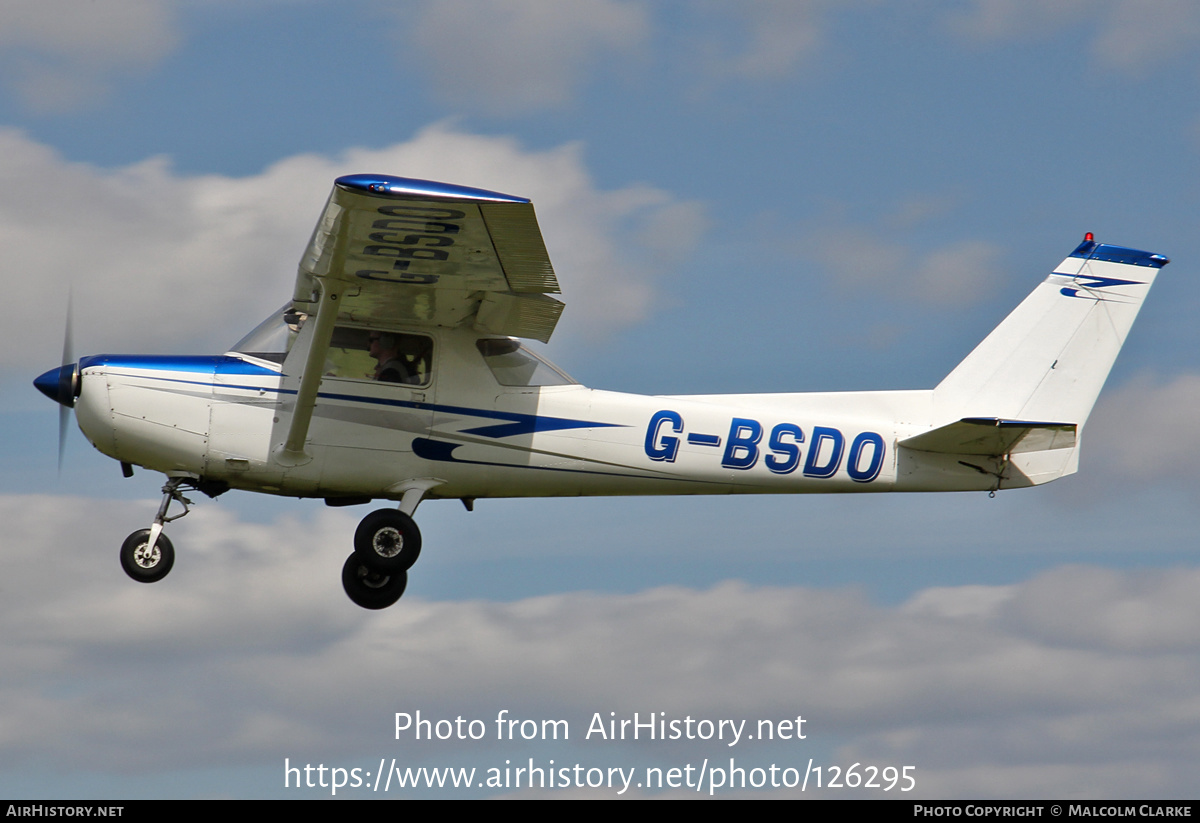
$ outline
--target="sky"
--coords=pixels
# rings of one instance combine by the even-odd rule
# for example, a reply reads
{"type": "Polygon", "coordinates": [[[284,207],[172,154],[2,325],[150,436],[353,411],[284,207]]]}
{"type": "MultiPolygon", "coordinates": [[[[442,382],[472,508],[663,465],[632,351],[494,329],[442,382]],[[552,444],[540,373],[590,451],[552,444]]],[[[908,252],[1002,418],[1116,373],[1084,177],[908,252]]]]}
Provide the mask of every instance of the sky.
{"type": "Polygon", "coordinates": [[[1194,257],[1200,157],[1200,7],[1185,0],[822,2],[258,0],[8,0],[0,6],[0,263],[8,310],[0,331],[0,796],[33,798],[635,796],[993,798],[1196,798],[1200,768],[1200,505],[1200,338],[1194,257]],[[588,387],[654,394],[931,388],[1091,231],[1101,240],[1170,256],[1087,425],[1079,474],[1037,489],[981,494],[479,501],[471,514],[455,501],[429,501],[417,511],[425,546],[402,601],[379,613],[357,609],[342,593],[339,574],[357,521],[369,511],[231,491],[167,527],[178,554],[172,575],[151,587],[128,580],[117,563],[120,541],[152,520],[163,478],[140,470],[131,480],[72,428],[58,471],[57,409],[30,382],[59,363],[70,300],[74,352],[220,353],[290,296],[300,255],[336,176],[364,172],[426,178],[531,197],[567,304],[547,355],[588,387]],[[373,788],[379,768],[476,768],[476,788],[373,788]],[[638,715],[683,728],[680,739],[608,739],[595,728],[638,715]],[[573,770],[551,788],[514,785],[514,768],[573,770]],[[910,768],[889,790],[849,785],[853,774],[910,768]],[[637,785],[650,770],[675,768],[678,786],[637,785]],[[568,739],[541,739],[551,720],[567,720],[568,739]],[[833,787],[795,784],[815,766],[833,787]]]}

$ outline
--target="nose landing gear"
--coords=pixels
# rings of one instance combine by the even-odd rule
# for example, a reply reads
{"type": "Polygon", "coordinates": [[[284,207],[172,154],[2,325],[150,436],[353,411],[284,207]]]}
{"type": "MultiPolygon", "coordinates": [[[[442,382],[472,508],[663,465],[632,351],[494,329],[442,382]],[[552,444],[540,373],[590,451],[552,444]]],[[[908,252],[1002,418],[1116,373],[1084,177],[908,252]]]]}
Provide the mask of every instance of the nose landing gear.
{"type": "Polygon", "coordinates": [[[174,563],[175,553],[172,543],[163,532],[164,525],[186,515],[192,502],[179,491],[181,486],[194,484],[189,477],[173,477],[162,487],[163,499],[151,528],[138,530],[128,536],[121,547],[120,556],[122,568],[134,580],[144,583],[152,583],[162,579],[169,573],[174,563]],[[178,501],[183,507],[183,512],[173,516],[166,516],[172,501],[178,501]]]}
{"type": "Polygon", "coordinates": [[[150,583],[160,580],[168,574],[173,565],[175,554],[173,546],[165,534],[159,533],[153,547],[150,540],[151,529],[141,529],[130,534],[123,543],[120,553],[121,567],[133,579],[139,582],[150,583]]]}

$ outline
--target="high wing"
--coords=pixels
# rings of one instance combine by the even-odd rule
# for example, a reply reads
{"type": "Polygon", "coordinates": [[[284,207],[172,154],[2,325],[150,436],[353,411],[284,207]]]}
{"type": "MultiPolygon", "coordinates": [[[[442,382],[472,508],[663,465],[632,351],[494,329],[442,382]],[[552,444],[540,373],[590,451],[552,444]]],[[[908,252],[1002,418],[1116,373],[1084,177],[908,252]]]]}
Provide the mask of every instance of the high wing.
{"type": "Polygon", "coordinates": [[[421,180],[362,174],[338,178],[300,264],[293,300],[296,309],[314,314],[323,291],[340,292],[339,320],[383,327],[405,325],[473,326],[476,331],[549,341],[564,304],[546,295],[560,291],[530,200],[500,193],[421,180]]]}
{"type": "Polygon", "coordinates": [[[548,295],[560,291],[529,199],[456,185],[382,175],[359,174],[338,178],[300,263],[292,306],[315,320],[286,440],[275,454],[282,463],[307,461],[304,446],[322,375],[322,368],[336,322],[383,328],[422,325],[457,327],[467,325],[483,333],[549,340],[564,305],[548,295]]]}

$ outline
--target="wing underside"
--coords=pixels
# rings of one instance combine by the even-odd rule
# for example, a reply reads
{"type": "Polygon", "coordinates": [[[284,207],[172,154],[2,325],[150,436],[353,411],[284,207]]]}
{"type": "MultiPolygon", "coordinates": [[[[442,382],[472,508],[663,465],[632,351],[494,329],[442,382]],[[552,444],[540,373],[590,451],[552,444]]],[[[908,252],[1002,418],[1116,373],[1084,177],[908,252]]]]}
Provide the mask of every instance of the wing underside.
{"type": "Polygon", "coordinates": [[[337,325],[352,324],[378,329],[418,326],[466,327],[485,334],[506,335],[549,341],[564,304],[548,295],[560,292],[530,200],[505,194],[423,180],[364,174],[338,178],[301,260],[292,305],[309,317],[305,331],[309,336],[286,439],[274,452],[281,464],[298,464],[312,458],[304,449],[332,334],[337,325]]]}
{"type": "Polygon", "coordinates": [[[564,304],[549,296],[560,291],[531,203],[525,199],[478,189],[382,175],[354,175],[338,179],[300,263],[293,301],[296,310],[315,313],[323,292],[339,292],[338,321],[382,327],[421,325],[456,327],[465,325],[485,333],[549,340],[564,304]]]}

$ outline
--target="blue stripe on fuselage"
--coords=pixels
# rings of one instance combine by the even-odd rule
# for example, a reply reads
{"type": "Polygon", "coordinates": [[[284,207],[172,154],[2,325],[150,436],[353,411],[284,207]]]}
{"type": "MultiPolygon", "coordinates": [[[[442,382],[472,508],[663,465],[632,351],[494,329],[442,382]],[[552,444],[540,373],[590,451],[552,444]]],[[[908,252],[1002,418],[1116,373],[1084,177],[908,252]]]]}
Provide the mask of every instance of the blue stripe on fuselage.
{"type": "Polygon", "coordinates": [[[156,371],[172,371],[194,373],[214,373],[236,375],[280,375],[279,371],[254,364],[239,358],[220,355],[200,356],[104,354],[80,358],[79,365],[80,372],[89,367],[106,366],[156,371]]]}
{"type": "MultiPolygon", "coordinates": [[[[533,433],[595,427],[626,427],[621,424],[488,410],[386,398],[368,397],[341,393],[319,392],[318,398],[422,410],[437,413],[465,415],[504,422],[462,430],[461,433],[496,439],[533,433]]],[[[104,366],[152,371],[170,371],[183,373],[281,377],[281,373],[234,357],[220,356],[124,355],[90,355],[79,360],[80,371],[90,367],[104,366]]],[[[297,390],[255,385],[224,384],[220,388],[227,390],[270,391],[285,395],[295,395],[297,390]]],[[[160,376],[152,379],[198,385],[211,385],[211,381],[205,382],[160,376]]]]}

